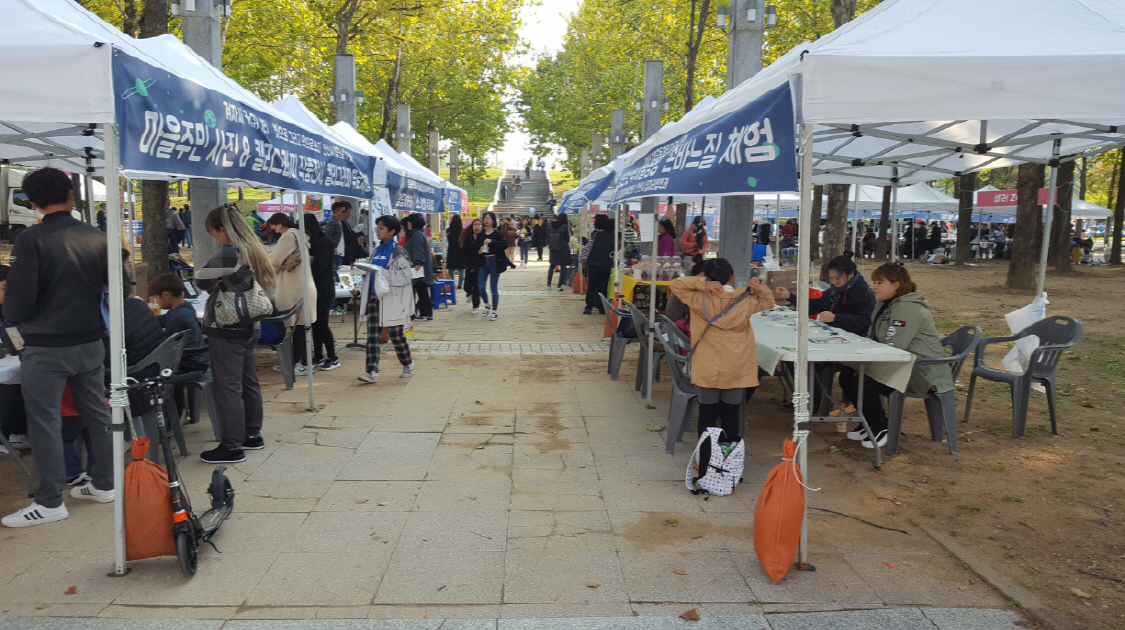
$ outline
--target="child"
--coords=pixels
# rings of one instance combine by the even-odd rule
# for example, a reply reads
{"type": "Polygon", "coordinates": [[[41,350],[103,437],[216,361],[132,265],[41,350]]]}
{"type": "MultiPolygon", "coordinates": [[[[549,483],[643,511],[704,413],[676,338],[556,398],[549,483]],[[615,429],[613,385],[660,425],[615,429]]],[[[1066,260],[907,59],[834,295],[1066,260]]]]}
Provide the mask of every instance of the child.
{"type": "Polygon", "coordinates": [[[181,281],[174,274],[161,274],[151,280],[148,289],[149,299],[167,312],[158,317],[166,338],[182,331],[188,331],[185,340],[185,352],[179,366],[178,374],[207,371],[209,364],[207,353],[189,354],[187,350],[206,347],[203,342],[201,325],[195,308],[184,300],[185,289],[181,281]]]}

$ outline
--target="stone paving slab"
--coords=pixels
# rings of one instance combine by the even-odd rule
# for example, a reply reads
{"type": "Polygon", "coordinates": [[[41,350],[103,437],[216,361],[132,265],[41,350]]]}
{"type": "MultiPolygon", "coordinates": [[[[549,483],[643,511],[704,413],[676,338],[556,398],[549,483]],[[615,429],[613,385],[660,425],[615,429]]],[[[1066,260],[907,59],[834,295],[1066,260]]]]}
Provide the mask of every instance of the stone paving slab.
{"type": "MultiPolygon", "coordinates": [[[[878,531],[851,519],[814,511],[808,516],[815,572],[793,572],[776,586],[763,573],[752,546],[752,515],[765,473],[780,460],[781,440],[790,433],[791,417],[769,401],[780,395],[775,381],[765,381],[753,403],[744,481],[731,497],[693,497],[684,486],[684,470],[695,438],[692,426],[671,456],[663,448],[670,381],[666,378],[654,386],[652,410],[633,388],[637,354],[629,351],[617,382],[605,374],[604,318],[582,316],[581,296],[537,291],[546,264],[504,274],[503,319],[492,323],[471,315],[463,303],[418,326],[415,339],[416,377],[366,385],[354,378],[363,370],[363,351],[339,348],[343,368],[316,374],[316,409],[308,412],[305,389],[285,390],[279,374],[263,368],[267,446],[227,469],[236,491],[235,511],[214,540],[223,553],[201,548],[199,575],[185,579],[172,557],[137,561],[128,577],[110,579],[112,506],[71,502],[69,520],[38,527],[0,531],[0,612],[0,628],[168,628],[136,618],[201,620],[176,623],[185,628],[495,628],[800,628],[804,627],[1011,628],[1015,617],[1001,597],[914,527],[908,535],[878,531]],[[697,607],[704,621],[687,623],[678,614],[697,607]]],[[[861,500],[855,475],[815,432],[810,445],[810,485],[824,488],[809,503],[881,523],[888,519],[861,500]]],[[[26,504],[23,481],[12,466],[0,466],[0,509],[6,513],[26,504]]],[[[213,467],[190,455],[179,464],[188,490],[199,502],[213,467]]],[[[190,450],[196,454],[214,444],[207,420],[184,428],[190,450]]],[[[341,339],[350,338],[350,321],[335,325],[341,339]]]]}

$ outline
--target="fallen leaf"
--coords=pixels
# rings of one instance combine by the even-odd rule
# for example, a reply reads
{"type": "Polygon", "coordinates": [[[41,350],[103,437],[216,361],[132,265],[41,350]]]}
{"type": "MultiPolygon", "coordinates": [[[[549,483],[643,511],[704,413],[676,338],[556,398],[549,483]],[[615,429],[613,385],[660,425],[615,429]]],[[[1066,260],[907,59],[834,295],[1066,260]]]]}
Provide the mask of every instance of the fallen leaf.
{"type": "Polygon", "coordinates": [[[1091,596],[1080,589],[1075,587],[1070,589],[1073,594],[1081,598],[1089,599],[1091,596]]]}
{"type": "Polygon", "coordinates": [[[478,446],[477,445],[476,450],[482,450],[486,447],[484,446],[478,446]]]}
{"type": "Polygon", "coordinates": [[[683,570],[674,570],[674,574],[679,575],[687,575],[687,572],[683,570]]]}
{"type": "Polygon", "coordinates": [[[1101,430],[1097,427],[1092,427],[1088,430],[1091,432],[1098,432],[1101,430]]]}
{"type": "Polygon", "coordinates": [[[36,610],[44,610],[50,608],[50,605],[44,604],[35,607],[36,610]]]}
{"type": "Polygon", "coordinates": [[[599,587],[599,584],[595,582],[588,582],[587,585],[588,588],[595,589],[599,587]]]}
{"type": "Polygon", "coordinates": [[[73,595],[77,594],[77,587],[75,586],[70,586],[65,592],[64,594],[69,595],[73,595]]]}
{"type": "Polygon", "coordinates": [[[368,502],[368,499],[358,499],[354,501],[357,504],[363,504],[368,502]]]}
{"type": "Polygon", "coordinates": [[[663,425],[655,425],[653,426],[649,426],[648,425],[647,430],[653,432],[657,432],[661,431],[666,427],[663,425]]]}
{"type": "Polygon", "coordinates": [[[1082,403],[1081,406],[1085,408],[1094,408],[1094,404],[1090,403],[1086,402],[1088,403],[1082,403]]]}
{"type": "Polygon", "coordinates": [[[442,585],[436,590],[439,592],[445,588],[446,588],[446,585],[442,585]]]}
{"type": "Polygon", "coordinates": [[[837,452],[841,449],[835,446],[831,445],[829,447],[829,452],[832,453],[837,452]]]}
{"type": "Polygon", "coordinates": [[[686,620],[697,621],[701,619],[696,609],[691,609],[680,616],[681,618],[686,620]]]}
{"type": "Polygon", "coordinates": [[[476,399],[475,404],[479,405],[483,405],[483,403],[481,401],[477,400],[476,399]]]}
{"type": "Polygon", "coordinates": [[[650,404],[646,404],[646,409],[656,409],[656,407],[650,404]]]}
{"type": "Polygon", "coordinates": [[[388,504],[388,502],[380,502],[376,504],[379,506],[387,506],[388,504]]]}
{"type": "Polygon", "coordinates": [[[894,564],[889,562],[882,562],[889,568],[894,568],[894,564]]]}
{"type": "Polygon", "coordinates": [[[451,371],[455,371],[459,369],[460,368],[454,367],[450,367],[449,370],[451,371]]]}
{"type": "Polygon", "coordinates": [[[837,466],[838,465],[829,463],[824,466],[831,468],[836,468],[837,466]]]}

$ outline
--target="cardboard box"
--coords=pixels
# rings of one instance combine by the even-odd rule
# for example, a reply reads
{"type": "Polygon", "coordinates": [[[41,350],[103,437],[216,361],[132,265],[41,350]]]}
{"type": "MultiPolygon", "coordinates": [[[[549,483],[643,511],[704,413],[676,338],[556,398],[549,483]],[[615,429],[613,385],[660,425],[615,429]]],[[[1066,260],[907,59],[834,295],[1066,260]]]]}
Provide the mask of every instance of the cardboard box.
{"type": "Polygon", "coordinates": [[[767,286],[775,289],[781,286],[785,287],[791,292],[795,292],[797,287],[797,282],[798,274],[796,270],[787,270],[783,271],[771,271],[767,272],[766,281],[767,286]]]}

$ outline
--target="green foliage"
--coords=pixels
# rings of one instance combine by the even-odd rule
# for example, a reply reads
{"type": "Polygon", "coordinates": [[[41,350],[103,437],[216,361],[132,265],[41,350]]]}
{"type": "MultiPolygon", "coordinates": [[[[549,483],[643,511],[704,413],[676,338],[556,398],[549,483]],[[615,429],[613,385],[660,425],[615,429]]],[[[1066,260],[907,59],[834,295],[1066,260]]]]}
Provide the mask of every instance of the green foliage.
{"type": "MultiPolygon", "coordinates": [[[[328,94],[334,83],[334,56],[341,40],[356,60],[357,88],[365,92],[365,102],[358,106],[359,131],[373,141],[393,134],[396,103],[411,103],[411,123],[416,136],[411,148],[415,158],[426,164],[426,137],[431,128],[461,148],[462,161],[486,163],[488,152],[501,147],[508,128],[505,100],[507,92],[524,70],[505,61],[520,51],[518,13],[527,0],[416,0],[406,3],[396,0],[232,0],[232,18],[224,23],[223,69],[226,74],[268,102],[293,93],[318,116],[331,124],[337,120],[328,94]],[[345,31],[342,38],[337,33],[342,18],[345,31]],[[401,48],[400,79],[395,80],[401,48]]],[[[121,29],[129,12],[139,13],[143,1],[79,0],[80,4],[121,29]]],[[[466,177],[479,172],[478,166],[461,170],[466,177]]],[[[179,32],[179,19],[171,21],[171,32],[179,32]]]]}
{"type": "MultiPolygon", "coordinates": [[[[608,133],[612,109],[624,109],[627,136],[626,151],[640,141],[641,114],[633,105],[643,94],[643,64],[647,58],[664,60],[664,94],[670,104],[662,122],[675,121],[707,95],[718,96],[725,91],[727,45],[724,31],[716,26],[716,7],[730,3],[726,0],[711,3],[702,18],[706,24],[698,53],[692,103],[686,103],[688,49],[694,11],[697,23],[702,3],[682,0],[654,0],[645,3],[632,0],[586,0],[569,23],[562,50],[555,56],[540,56],[533,71],[518,83],[520,96],[517,107],[538,154],[545,153],[548,145],[559,145],[567,151],[566,167],[578,174],[580,151],[591,147],[592,133],[608,133]]],[[[823,0],[778,0],[778,26],[766,32],[763,59],[768,64],[801,42],[814,40],[834,29],[829,3],[823,0]]],[[[860,0],[857,14],[874,7],[879,0],[860,0]]]]}

